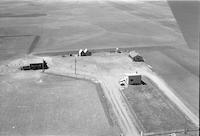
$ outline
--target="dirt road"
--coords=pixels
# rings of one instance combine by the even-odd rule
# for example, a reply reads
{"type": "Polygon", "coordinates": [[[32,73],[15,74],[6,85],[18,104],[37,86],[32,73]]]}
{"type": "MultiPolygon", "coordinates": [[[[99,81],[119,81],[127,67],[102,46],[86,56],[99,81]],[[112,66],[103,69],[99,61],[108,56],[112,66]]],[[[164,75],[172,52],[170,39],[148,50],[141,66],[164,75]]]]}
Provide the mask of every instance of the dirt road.
{"type": "Polygon", "coordinates": [[[119,124],[122,130],[125,135],[126,136],[139,136],[138,132],[133,123],[130,117],[130,115],[126,108],[126,106],[123,102],[123,99],[120,92],[119,93],[119,88],[117,82],[112,80],[114,79],[113,78],[108,76],[102,75],[104,76],[99,77],[100,81],[102,81],[101,83],[104,88],[105,93],[112,104],[113,107],[117,117],[118,117],[119,124]]]}

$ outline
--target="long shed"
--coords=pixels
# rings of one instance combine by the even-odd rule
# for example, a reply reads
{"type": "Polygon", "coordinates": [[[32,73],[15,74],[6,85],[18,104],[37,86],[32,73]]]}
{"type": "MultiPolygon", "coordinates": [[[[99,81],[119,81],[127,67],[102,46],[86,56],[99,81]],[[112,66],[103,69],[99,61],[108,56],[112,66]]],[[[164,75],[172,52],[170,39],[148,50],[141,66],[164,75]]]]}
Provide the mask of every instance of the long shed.
{"type": "Polygon", "coordinates": [[[22,70],[35,70],[46,69],[50,68],[47,66],[47,64],[45,60],[43,60],[43,63],[31,63],[31,64],[27,66],[23,66],[19,68],[22,70]]]}

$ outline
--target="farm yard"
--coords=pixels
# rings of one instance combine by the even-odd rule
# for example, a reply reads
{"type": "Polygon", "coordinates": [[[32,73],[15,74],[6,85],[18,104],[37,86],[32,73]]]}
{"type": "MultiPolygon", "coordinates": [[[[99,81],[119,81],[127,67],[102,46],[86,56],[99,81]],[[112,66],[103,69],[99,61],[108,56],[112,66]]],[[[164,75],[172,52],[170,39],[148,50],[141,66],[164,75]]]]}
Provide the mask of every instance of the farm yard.
{"type": "MultiPolygon", "coordinates": [[[[0,0],[0,136],[9,135],[13,135],[17,136],[26,135],[30,136],[39,135],[114,136],[119,135],[122,133],[126,136],[139,135],[136,128],[138,128],[148,134],[167,131],[184,129],[184,125],[189,129],[198,128],[199,124],[196,123],[199,118],[199,46],[196,39],[189,37],[196,35],[195,14],[198,15],[194,9],[197,4],[190,10],[175,12],[173,2],[168,1],[152,1],[142,2],[135,0],[131,3],[124,0],[124,2],[113,0],[91,0],[87,2],[66,0],[55,1],[53,0],[39,0],[35,1],[31,0],[0,0]],[[152,75],[158,79],[157,82],[153,82],[149,79],[145,78],[146,85],[129,87],[124,90],[124,97],[122,97],[119,83],[120,77],[126,73],[134,73],[135,71],[152,75]],[[41,63],[44,58],[50,68],[43,73],[41,71],[20,71],[19,67],[33,63],[41,63]],[[141,63],[135,63],[128,57],[128,53],[133,50],[138,51],[145,60],[141,63]],[[76,57],[76,77],[75,74],[75,54],[77,54],[79,49],[86,49],[92,52],[92,56],[76,57]],[[166,84],[168,90],[159,88],[159,80],[166,84]],[[135,120],[131,120],[133,115],[139,121],[133,125],[135,120]],[[114,51],[119,47],[120,53],[114,51]],[[170,93],[177,97],[169,97],[170,93]],[[191,15],[185,11],[192,11],[191,15]],[[180,100],[178,105],[177,99],[180,100]],[[172,99],[178,97],[173,101],[172,99]]],[[[184,136],[198,136],[198,132],[194,132],[184,136]]],[[[185,9],[191,4],[186,2],[185,9]]],[[[182,133],[176,135],[183,136],[182,133]]]]}

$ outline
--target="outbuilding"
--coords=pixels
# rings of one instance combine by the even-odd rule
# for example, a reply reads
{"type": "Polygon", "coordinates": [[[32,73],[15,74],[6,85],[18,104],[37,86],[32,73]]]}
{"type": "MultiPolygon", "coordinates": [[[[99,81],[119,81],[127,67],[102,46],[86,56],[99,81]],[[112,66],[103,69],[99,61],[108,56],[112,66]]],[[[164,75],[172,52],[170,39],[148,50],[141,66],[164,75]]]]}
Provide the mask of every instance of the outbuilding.
{"type": "Polygon", "coordinates": [[[78,55],[79,56],[84,56],[85,53],[84,52],[82,49],[80,49],[78,55]]]}
{"type": "Polygon", "coordinates": [[[31,63],[31,64],[27,66],[23,66],[19,68],[22,70],[37,70],[44,69],[42,70],[47,69],[49,68],[47,65],[47,64],[45,60],[43,60],[43,63],[31,63]]]}
{"type": "Polygon", "coordinates": [[[121,86],[132,85],[141,85],[142,83],[142,76],[139,74],[137,73],[133,73],[135,74],[125,74],[125,76],[120,80],[120,84],[121,86]]]}
{"type": "Polygon", "coordinates": [[[142,81],[141,78],[142,80],[141,75],[129,75],[128,78],[128,85],[141,85],[142,81]]]}
{"type": "Polygon", "coordinates": [[[132,51],[129,53],[129,57],[133,60],[131,61],[138,62],[144,62],[144,60],[142,56],[138,53],[134,51],[132,51]]]}
{"type": "Polygon", "coordinates": [[[133,59],[133,61],[138,62],[144,62],[144,60],[142,56],[138,55],[137,55],[131,59],[133,59]]]}
{"type": "Polygon", "coordinates": [[[81,48],[79,51],[78,56],[91,56],[93,54],[89,51],[88,50],[87,48],[83,50],[81,48]]]}

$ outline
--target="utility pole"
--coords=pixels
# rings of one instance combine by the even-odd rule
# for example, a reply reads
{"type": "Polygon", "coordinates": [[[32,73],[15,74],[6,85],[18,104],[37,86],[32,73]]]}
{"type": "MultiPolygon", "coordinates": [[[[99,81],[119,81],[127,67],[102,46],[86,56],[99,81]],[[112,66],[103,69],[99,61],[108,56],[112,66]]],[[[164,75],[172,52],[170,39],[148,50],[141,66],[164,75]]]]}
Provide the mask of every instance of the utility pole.
{"type": "Polygon", "coordinates": [[[44,72],[45,71],[44,66],[44,60],[43,58],[42,68],[42,72],[44,72]]]}
{"type": "Polygon", "coordinates": [[[188,129],[187,128],[187,118],[185,116],[184,128],[184,134],[187,134],[188,129]]]}
{"type": "Polygon", "coordinates": [[[77,55],[75,55],[75,75],[77,78],[76,71],[76,67],[77,59],[77,55]]]}

